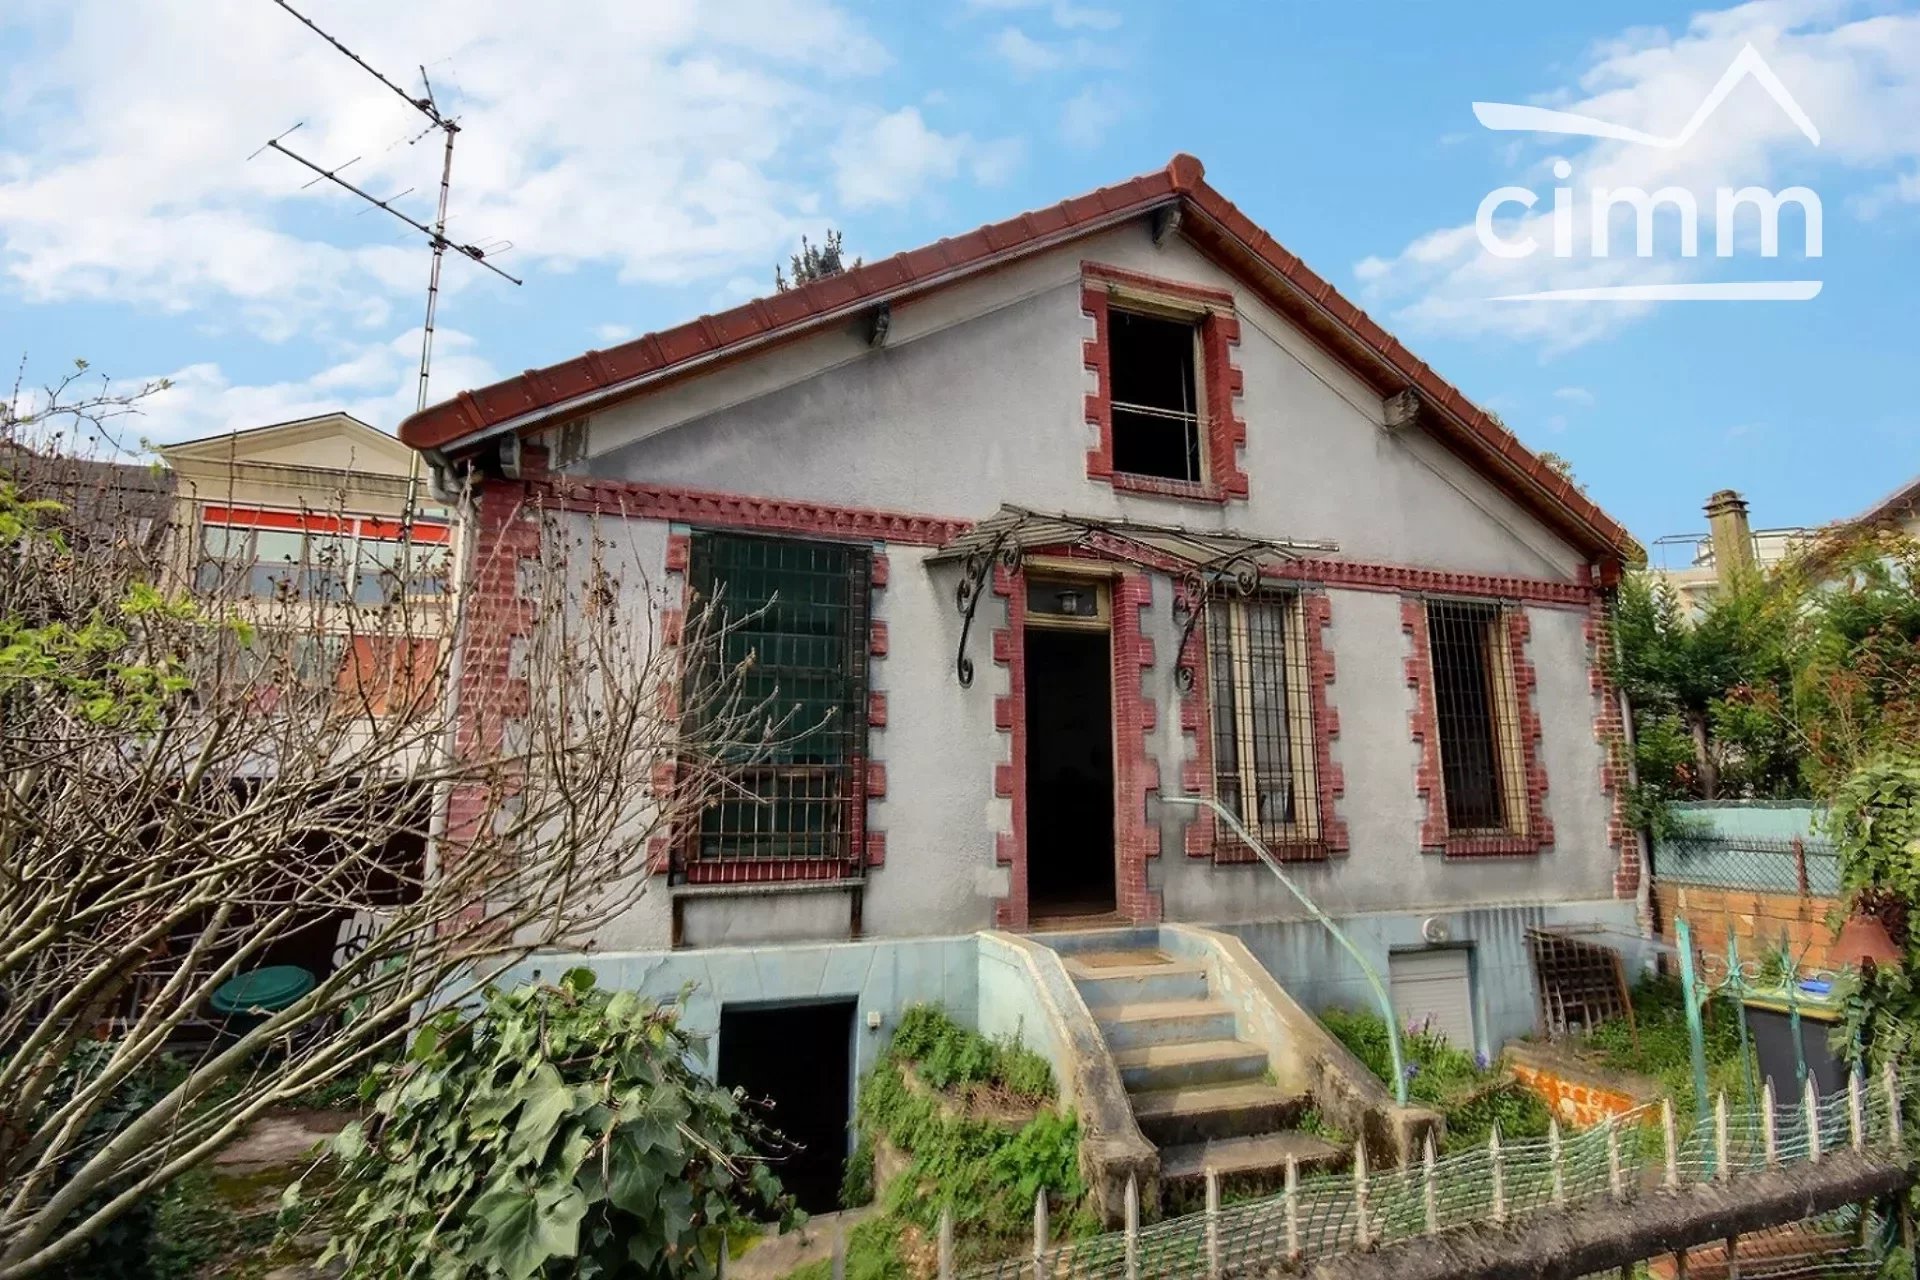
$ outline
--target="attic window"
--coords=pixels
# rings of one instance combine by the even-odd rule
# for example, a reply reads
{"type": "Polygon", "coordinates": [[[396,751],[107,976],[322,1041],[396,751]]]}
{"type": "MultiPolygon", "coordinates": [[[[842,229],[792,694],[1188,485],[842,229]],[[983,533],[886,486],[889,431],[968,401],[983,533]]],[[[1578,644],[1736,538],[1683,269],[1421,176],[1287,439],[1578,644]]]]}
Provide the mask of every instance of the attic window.
{"type": "Polygon", "coordinates": [[[1112,433],[1113,467],[1116,472],[1191,483],[1203,481],[1197,355],[1199,348],[1199,324],[1189,320],[1173,319],[1113,308],[1109,315],[1112,389],[1112,433]]]}

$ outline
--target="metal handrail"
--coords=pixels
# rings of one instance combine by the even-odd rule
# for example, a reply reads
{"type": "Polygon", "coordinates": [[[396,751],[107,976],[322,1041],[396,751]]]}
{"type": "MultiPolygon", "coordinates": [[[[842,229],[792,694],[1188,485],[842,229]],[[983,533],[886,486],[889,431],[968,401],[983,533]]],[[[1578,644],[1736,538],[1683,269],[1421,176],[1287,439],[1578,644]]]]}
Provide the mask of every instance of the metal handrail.
{"type": "Polygon", "coordinates": [[[1212,797],[1189,797],[1161,796],[1160,803],[1210,808],[1252,850],[1283,885],[1354,959],[1365,975],[1382,1013],[1389,1039],[1396,1102],[1402,1106],[1408,1105],[1408,1085],[1398,1023],[1389,994],[1377,971],[1337,925],[1284,871],[1268,847],[1248,830],[1234,813],[1212,797]]]}

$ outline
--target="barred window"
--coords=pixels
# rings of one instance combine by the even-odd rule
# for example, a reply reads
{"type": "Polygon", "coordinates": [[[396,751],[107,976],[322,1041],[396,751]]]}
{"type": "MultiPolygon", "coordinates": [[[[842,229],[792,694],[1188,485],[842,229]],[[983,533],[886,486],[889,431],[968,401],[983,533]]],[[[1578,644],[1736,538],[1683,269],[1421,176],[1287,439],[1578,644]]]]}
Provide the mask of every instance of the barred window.
{"type": "Polygon", "coordinates": [[[720,638],[703,653],[704,669],[688,673],[702,688],[746,662],[742,705],[767,701],[771,714],[790,717],[772,752],[740,764],[732,778],[737,787],[704,810],[688,844],[689,862],[809,860],[855,869],[854,818],[866,748],[867,632],[871,566],[869,549],[846,544],[720,533],[695,533],[690,545],[689,578],[700,600],[718,602],[720,638]]]}
{"type": "Polygon", "coordinates": [[[1218,598],[1210,602],[1207,621],[1215,796],[1264,842],[1281,845],[1309,843],[1320,839],[1320,821],[1315,790],[1315,754],[1304,635],[1298,596],[1266,595],[1245,599],[1218,598]]]}
{"type": "Polygon", "coordinates": [[[1528,815],[1516,683],[1505,613],[1499,606],[1485,603],[1436,600],[1427,602],[1427,621],[1433,679],[1432,686],[1447,823],[1452,833],[1527,834],[1528,815]]]}

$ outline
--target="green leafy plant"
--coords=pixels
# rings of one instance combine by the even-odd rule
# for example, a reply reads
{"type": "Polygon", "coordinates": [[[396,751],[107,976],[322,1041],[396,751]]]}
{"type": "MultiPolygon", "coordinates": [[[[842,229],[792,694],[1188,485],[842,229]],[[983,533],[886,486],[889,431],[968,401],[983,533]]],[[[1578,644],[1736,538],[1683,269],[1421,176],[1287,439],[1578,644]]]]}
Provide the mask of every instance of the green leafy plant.
{"type": "Polygon", "coordinates": [[[678,1024],[676,1014],[626,993],[602,992],[583,968],[550,985],[488,991],[478,1017],[442,1016],[421,1033],[404,1062],[377,1067],[372,1119],[346,1128],[335,1141],[334,1233],[322,1262],[340,1258],[353,1273],[461,1277],[709,1277],[730,1233],[760,1215],[791,1224],[794,1210],[760,1155],[773,1138],[746,1114],[733,1094],[710,1083],[694,1069],[705,1046],[678,1024]]]}
{"type": "Polygon", "coordinates": [[[1824,820],[1838,855],[1842,886],[1854,909],[1876,916],[1904,957],[1902,964],[1875,966],[1871,972],[1846,974],[1838,993],[1846,1017],[1835,1032],[1845,1046],[1864,1045],[1877,1060],[1910,1054],[1920,1029],[1920,993],[1913,980],[1920,957],[1910,920],[1916,902],[1920,902],[1920,756],[1903,754],[1882,757],[1853,772],[1837,789],[1824,820]]]}
{"type": "MultiPolygon", "coordinates": [[[[1447,1120],[1443,1149],[1455,1150],[1484,1144],[1496,1123],[1504,1137],[1515,1138],[1545,1135],[1550,1115],[1543,1101],[1497,1066],[1483,1065],[1471,1053],[1452,1047],[1443,1037],[1417,1029],[1401,1037],[1410,1100],[1440,1110],[1447,1120]]],[[[1391,1049],[1385,1022],[1375,1013],[1334,1009],[1321,1014],[1324,1026],[1382,1080],[1392,1083],[1391,1049]]]]}
{"type": "Polygon", "coordinates": [[[1076,1117],[1050,1105],[1057,1091],[1047,1061],[1009,1040],[990,1040],[959,1025],[936,1006],[921,1005],[905,1011],[886,1056],[862,1081],[856,1119],[862,1149],[884,1140],[908,1157],[908,1167],[887,1186],[881,1202],[885,1220],[929,1237],[944,1211],[952,1211],[958,1253],[967,1260],[1003,1255],[1014,1242],[1030,1239],[1033,1205],[1039,1192],[1046,1191],[1059,1235],[1090,1229],[1079,1170],[1079,1130],[1076,1117]]]}

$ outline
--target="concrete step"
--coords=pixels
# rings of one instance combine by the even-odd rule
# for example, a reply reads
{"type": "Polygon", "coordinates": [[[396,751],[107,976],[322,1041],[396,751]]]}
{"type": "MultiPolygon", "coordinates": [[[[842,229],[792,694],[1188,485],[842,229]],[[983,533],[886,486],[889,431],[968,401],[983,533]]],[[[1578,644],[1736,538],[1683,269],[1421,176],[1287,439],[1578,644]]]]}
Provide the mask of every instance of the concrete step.
{"type": "Polygon", "coordinates": [[[1260,1082],[1195,1086],[1132,1094],[1135,1118],[1144,1136],[1162,1148],[1205,1141],[1253,1136],[1286,1129],[1310,1108],[1310,1099],[1260,1082]]]}
{"type": "Polygon", "coordinates": [[[1297,1131],[1287,1130],[1244,1137],[1196,1142],[1161,1148],[1161,1186],[1186,1181],[1203,1182],[1207,1169],[1213,1169],[1222,1180],[1272,1180],[1276,1186],[1283,1178],[1288,1159],[1293,1157],[1301,1174],[1342,1168],[1350,1161],[1351,1151],[1319,1137],[1297,1131]]]}
{"type": "Polygon", "coordinates": [[[1203,964],[1162,959],[1095,964],[1077,956],[1066,959],[1066,967],[1090,1008],[1101,1008],[1106,1006],[1205,999],[1208,992],[1206,970],[1203,964]]]}
{"type": "Polygon", "coordinates": [[[1233,1039],[1236,1029],[1234,1014],[1225,1004],[1207,1000],[1179,1000],[1101,1006],[1096,1018],[1110,1049],[1116,1052],[1158,1044],[1233,1039]]]}
{"type": "Polygon", "coordinates": [[[1237,1040],[1222,1039],[1193,1042],[1152,1044],[1112,1054],[1124,1085],[1131,1092],[1166,1090],[1198,1085],[1260,1080],[1269,1066],[1266,1051],[1237,1040]]]}

